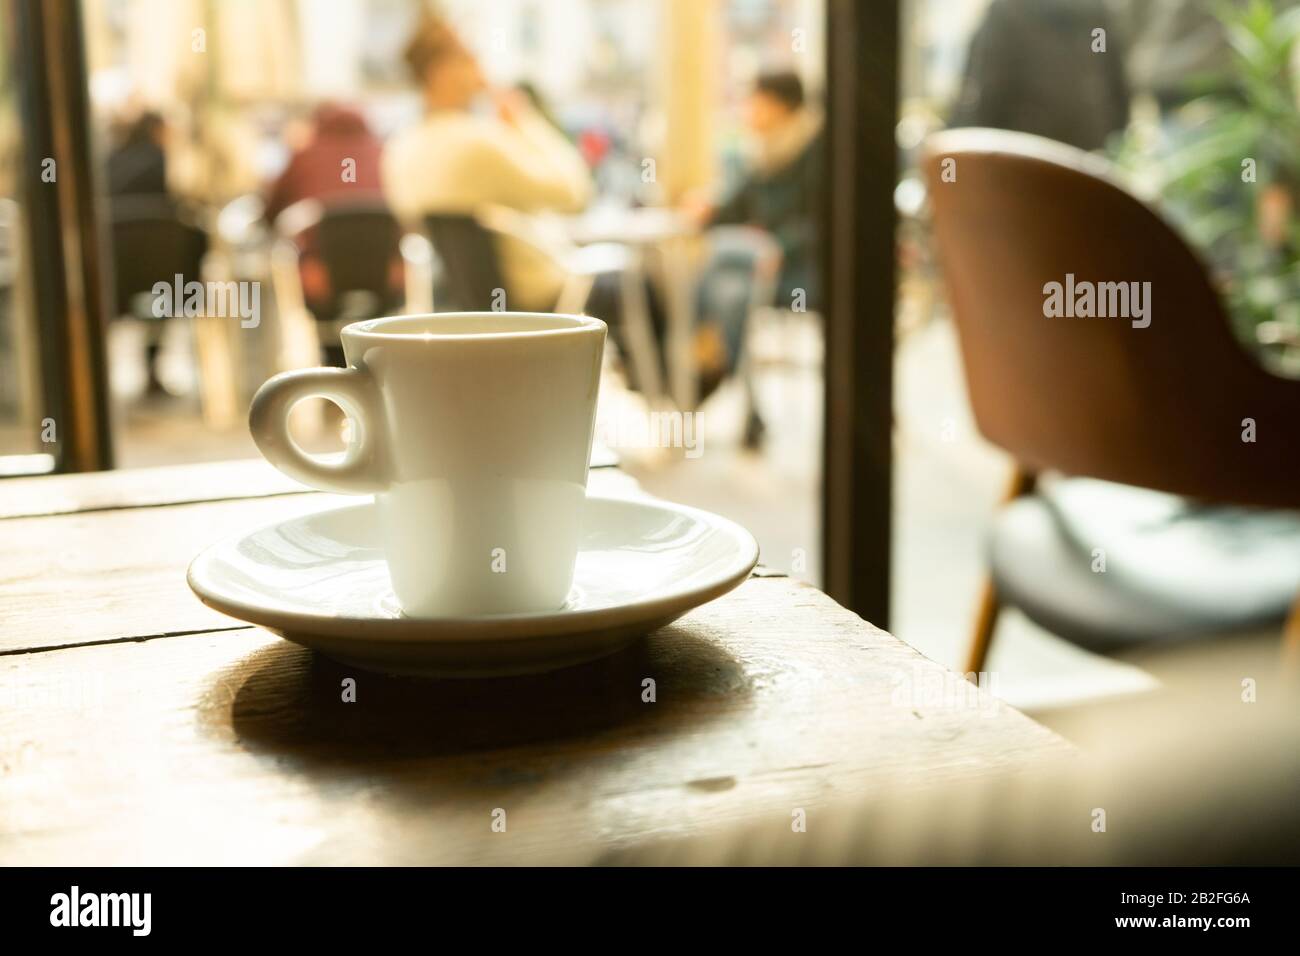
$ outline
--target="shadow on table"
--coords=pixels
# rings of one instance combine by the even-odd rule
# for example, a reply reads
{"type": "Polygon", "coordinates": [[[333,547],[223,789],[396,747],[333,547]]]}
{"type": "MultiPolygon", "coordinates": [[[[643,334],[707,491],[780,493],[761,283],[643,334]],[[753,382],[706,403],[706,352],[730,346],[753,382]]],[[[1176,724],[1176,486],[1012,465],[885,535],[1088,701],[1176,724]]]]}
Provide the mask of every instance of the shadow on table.
{"type": "Polygon", "coordinates": [[[716,644],[675,624],[604,659],[545,674],[477,680],[439,680],[393,677],[358,670],[284,641],[262,649],[228,670],[214,686],[204,706],[204,718],[216,733],[229,726],[244,747],[314,761],[372,766],[387,760],[477,754],[540,743],[585,740],[605,733],[609,743],[682,731],[697,732],[703,722],[724,718],[747,706],[751,687],[741,664],[716,644]],[[344,702],[343,681],[356,679],[355,702],[344,702]],[[646,678],[654,679],[655,702],[644,701],[646,678]]]}

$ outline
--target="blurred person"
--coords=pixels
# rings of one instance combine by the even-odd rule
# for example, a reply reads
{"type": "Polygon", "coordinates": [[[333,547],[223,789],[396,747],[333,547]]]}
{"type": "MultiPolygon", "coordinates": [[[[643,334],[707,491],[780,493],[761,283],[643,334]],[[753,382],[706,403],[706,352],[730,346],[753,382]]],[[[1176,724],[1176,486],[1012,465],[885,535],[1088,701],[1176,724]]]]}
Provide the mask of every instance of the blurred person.
{"type": "MultiPolygon", "coordinates": [[[[168,135],[167,124],[160,113],[148,109],[123,127],[117,143],[111,148],[107,161],[107,185],[110,213],[114,220],[144,216],[170,218],[180,214],[168,185],[167,141],[168,135]]],[[[169,394],[159,375],[159,361],[162,350],[163,324],[144,315],[137,315],[143,322],[146,382],[146,397],[162,398],[169,394]]],[[[116,273],[115,282],[123,282],[121,270],[116,273]]],[[[122,265],[115,257],[115,269],[122,265]]]]}
{"type": "Polygon", "coordinates": [[[792,70],[760,74],[745,104],[745,122],[755,141],[754,160],[736,188],[716,207],[696,202],[688,204],[688,213],[704,227],[724,225],[751,225],[770,233],[780,245],[783,257],[777,292],[777,303],[788,305],[796,289],[805,291],[810,308],[816,308],[816,218],[823,179],[823,141],[821,117],[807,104],[802,81],[792,70]]]}
{"type": "Polygon", "coordinates": [[[380,160],[382,145],[358,110],[339,104],[323,103],[313,112],[311,128],[305,143],[294,153],[267,193],[265,215],[271,221],[286,208],[304,199],[328,200],[381,197],[380,160]],[[343,173],[345,160],[353,160],[354,177],[345,179],[343,173]]]}
{"type": "Polygon", "coordinates": [[[971,40],[963,82],[949,125],[988,127],[1036,134],[1086,150],[1102,149],[1110,135],[1125,128],[1129,120],[1130,92],[1126,76],[1124,40],[1103,0],[993,0],[971,40]],[[1094,30],[1105,30],[1105,51],[1094,52],[1094,30]]]}
{"type": "MultiPolygon", "coordinates": [[[[383,200],[380,171],[382,144],[358,109],[326,101],[314,110],[307,136],[267,192],[264,217],[272,222],[285,210],[299,202],[311,199],[324,204],[371,200],[380,204],[383,200]]],[[[304,302],[318,322],[338,321],[346,304],[331,283],[331,274],[320,254],[316,227],[308,227],[293,237],[299,251],[299,270],[304,302]]],[[[387,267],[387,300],[399,301],[403,292],[404,274],[400,257],[394,257],[387,267]]],[[[327,343],[323,348],[325,363],[338,366],[345,365],[341,345],[327,343]]]]}
{"type": "MultiPolygon", "coordinates": [[[[756,144],[753,161],[736,188],[717,207],[695,196],[688,199],[684,212],[703,228],[732,225],[751,225],[771,235],[781,250],[781,261],[775,281],[775,305],[820,309],[817,218],[822,200],[824,150],[821,117],[808,105],[800,76],[791,71],[772,71],[759,75],[745,105],[745,123],[756,144]]],[[[697,337],[697,356],[701,371],[701,395],[707,395],[725,375],[734,370],[740,354],[755,261],[734,246],[715,254],[702,273],[700,292],[701,331],[697,337]]]]}
{"type": "Polygon", "coordinates": [[[148,196],[168,198],[166,145],[167,131],[165,122],[161,114],[147,110],[127,126],[119,143],[110,150],[107,165],[107,185],[110,198],[148,196]]]}
{"type": "Polygon", "coordinates": [[[548,103],[546,98],[538,86],[530,80],[523,80],[514,88],[522,95],[537,114],[567,138],[562,126],[548,103]]]}
{"type": "MultiPolygon", "coordinates": [[[[450,26],[434,16],[421,21],[405,52],[406,61],[422,93],[426,111],[423,120],[393,137],[382,153],[382,183],[390,205],[400,218],[416,222],[432,214],[470,214],[493,205],[527,213],[548,210],[573,213],[585,207],[593,189],[589,170],[574,146],[528,102],[526,95],[516,90],[489,92],[477,61],[450,26]],[[485,97],[492,108],[490,113],[475,111],[485,97]]],[[[513,237],[496,237],[510,309],[549,311],[554,305],[566,276],[558,264],[533,246],[513,237]]]]}

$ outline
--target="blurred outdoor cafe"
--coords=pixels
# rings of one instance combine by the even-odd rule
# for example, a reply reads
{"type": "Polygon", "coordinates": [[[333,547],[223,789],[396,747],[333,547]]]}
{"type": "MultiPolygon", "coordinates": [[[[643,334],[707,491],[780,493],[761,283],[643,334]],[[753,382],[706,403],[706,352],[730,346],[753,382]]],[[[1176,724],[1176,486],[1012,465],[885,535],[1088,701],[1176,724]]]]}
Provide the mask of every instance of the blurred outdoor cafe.
{"type": "MultiPolygon", "coordinates": [[[[612,326],[596,440],[647,492],[724,513],[755,531],[766,565],[810,581],[934,658],[965,672],[995,671],[997,695],[1034,710],[1151,689],[1151,670],[1125,655],[1209,634],[1281,633],[1300,578],[1295,375],[1300,374],[1300,258],[1296,11],[1292,2],[905,0],[876,21],[863,5],[859,36],[830,37],[823,0],[85,0],[73,5],[87,68],[51,116],[27,92],[22,42],[39,35],[30,5],[8,3],[0,56],[0,476],[253,458],[245,418],[251,393],[274,372],[342,361],[338,329],[358,319],[404,312],[518,309],[593,313],[612,326]],[[1078,348],[1041,314],[1041,275],[1101,275],[1155,279],[1154,325],[1121,341],[1118,321],[1078,348]],[[54,263],[45,255],[68,226],[40,219],[47,184],[67,209],[97,209],[100,228],[54,263]],[[45,145],[75,143],[85,137],[91,166],[43,164],[45,145]],[[51,298],[53,269],[104,279],[102,287],[51,298]],[[946,198],[944,160],[956,158],[956,182],[980,183],[980,201],[946,198]],[[1233,407],[1185,398],[1195,382],[1220,382],[1233,407]],[[1169,393],[1184,403],[1186,435],[1166,435],[1169,393]],[[1130,347],[1149,363],[1146,388],[1125,377],[1130,347]],[[1173,315],[1196,315],[1202,332],[1174,333],[1173,315]],[[1209,466],[1243,451],[1257,452],[1250,466],[1209,466]],[[1260,420],[1259,442],[1242,445],[1245,418],[1260,420]],[[1097,186],[1106,176],[1126,184],[1124,196],[1097,186]],[[85,319],[52,324],[49,308],[85,319]]],[[[299,441],[314,452],[343,448],[345,421],[321,401],[297,409],[299,441]]]]}
{"type": "MultiPolygon", "coordinates": [[[[776,305],[780,250],[733,209],[734,229],[697,242],[742,174],[748,99],[765,70],[782,82],[777,108],[800,114],[800,149],[811,136],[821,64],[816,22],[796,3],[702,7],[621,2],[534,4],[446,4],[420,49],[420,2],[332,3],[89,2],[82,5],[96,196],[106,217],[102,252],[114,278],[106,350],[117,466],[211,459],[251,453],[241,421],[251,392],[274,371],[340,360],[337,331],[351,320],[399,312],[542,308],[563,311],[618,310],[623,365],[647,404],[693,409],[703,373],[707,389],[736,370],[737,325],[754,307],[776,305]],[[506,142],[497,167],[434,170],[412,135],[399,150],[396,134],[417,124],[428,103],[420,85],[430,69],[441,74],[443,108],[506,142]],[[731,248],[768,279],[761,301],[727,303],[730,342],[696,333],[700,271],[710,258],[725,263],[731,248]],[[176,319],[151,314],[154,281],[175,275],[234,286],[244,294],[238,324],[184,314],[185,288],[176,288],[176,319]],[[806,53],[790,50],[790,30],[810,30],[806,53]],[[438,183],[395,187],[416,171],[438,183]]],[[[19,306],[7,320],[5,453],[35,457],[8,470],[45,468],[28,426],[40,385],[31,374],[34,339],[19,306]]],[[[303,438],[338,442],[320,409],[302,416],[303,438]]],[[[7,111],[11,155],[22,144],[12,85],[7,111]]],[[[10,221],[22,212],[18,182],[7,187],[10,221]]],[[[715,285],[736,284],[724,266],[715,285]]]]}

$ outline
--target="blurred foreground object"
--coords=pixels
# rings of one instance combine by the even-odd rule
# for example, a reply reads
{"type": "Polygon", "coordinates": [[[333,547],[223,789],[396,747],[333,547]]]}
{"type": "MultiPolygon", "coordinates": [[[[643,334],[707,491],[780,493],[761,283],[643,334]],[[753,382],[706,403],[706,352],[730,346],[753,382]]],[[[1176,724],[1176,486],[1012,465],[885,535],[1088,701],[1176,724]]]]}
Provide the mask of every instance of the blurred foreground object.
{"type": "Polygon", "coordinates": [[[843,800],[807,811],[807,832],[793,832],[789,817],[773,814],[722,837],[662,842],[609,855],[605,863],[663,865],[1235,865],[1300,864],[1300,688],[1279,675],[1274,644],[1264,642],[1227,660],[1215,651],[1190,655],[1175,684],[1137,702],[1094,709],[1077,729],[1110,744],[1075,761],[1054,763],[1050,769],[974,782],[938,783],[925,789],[887,788],[864,800],[843,800]]]}

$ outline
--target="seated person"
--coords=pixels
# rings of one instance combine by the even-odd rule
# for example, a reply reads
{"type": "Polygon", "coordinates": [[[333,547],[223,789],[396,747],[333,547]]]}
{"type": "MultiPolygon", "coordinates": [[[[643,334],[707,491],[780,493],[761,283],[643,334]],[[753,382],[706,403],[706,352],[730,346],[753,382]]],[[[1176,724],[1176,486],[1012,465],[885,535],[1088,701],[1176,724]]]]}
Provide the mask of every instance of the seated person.
{"type": "Polygon", "coordinates": [[[167,138],[167,127],[162,115],[153,111],[146,111],[126,128],[119,143],[111,150],[107,163],[107,190],[110,198],[148,196],[168,199],[166,142],[167,138]]]}
{"type": "Polygon", "coordinates": [[[301,200],[314,199],[321,201],[382,198],[379,168],[381,143],[368,126],[364,117],[353,108],[331,103],[323,103],[313,112],[311,129],[305,142],[293,154],[285,168],[268,190],[265,209],[266,220],[273,220],[286,208],[301,200]],[[343,162],[352,159],[354,176],[345,179],[343,162]]]}
{"type": "MultiPolygon", "coordinates": [[[[795,73],[787,71],[760,74],[746,104],[745,121],[755,140],[755,157],[750,169],[728,198],[718,206],[697,200],[689,204],[686,211],[702,228],[724,225],[751,225],[771,234],[780,248],[782,260],[775,288],[775,305],[815,310],[820,307],[817,243],[823,173],[821,119],[806,105],[802,83],[795,73]]],[[[709,376],[706,345],[709,336],[722,339],[711,351],[722,352],[719,374],[733,369],[739,354],[748,305],[748,284],[728,281],[738,266],[752,271],[752,263],[737,263],[735,248],[727,250],[705,269],[701,287],[702,342],[703,390],[708,391],[709,376]],[[739,298],[727,290],[742,290],[739,298]]]]}
{"type": "MultiPolygon", "coordinates": [[[[114,217],[131,214],[130,209],[141,209],[141,200],[159,211],[175,209],[174,199],[169,190],[167,172],[167,151],[168,127],[162,115],[154,111],[145,111],[121,130],[107,160],[107,189],[111,212],[114,217]]],[[[167,395],[158,373],[162,339],[162,322],[145,322],[145,364],[147,376],[147,393],[150,397],[167,395]]]]}
{"type": "MultiPolygon", "coordinates": [[[[380,158],[382,145],[358,110],[342,105],[323,102],[313,113],[310,131],[302,145],[296,149],[282,173],[268,189],[264,217],[272,222],[286,209],[303,200],[316,200],[324,203],[374,200],[378,205],[384,203],[380,180],[380,158]]],[[[328,270],[320,257],[315,227],[294,236],[300,251],[300,273],[305,303],[319,322],[337,320],[340,307],[328,270]]],[[[400,257],[394,256],[388,267],[387,290],[382,308],[392,302],[400,301],[403,293],[403,272],[400,257]]],[[[326,346],[327,362],[342,365],[341,347],[326,346]]]]}
{"type": "MultiPolygon", "coordinates": [[[[523,212],[546,210],[573,212],[585,207],[592,190],[591,176],[578,151],[515,90],[492,95],[493,115],[484,115],[473,110],[486,88],[478,63],[449,26],[435,17],[423,19],[406,51],[406,58],[423,95],[427,113],[420,123],[397,134],[384,149],[381,180],[390,205],[398,217],[416,224],[431,214],[468,214],[495,204],[523,212]]],[[[549,311],[555,304],[565,277],[559,265],[532,246],[512,237],[500,236],[497,243],[509,310],[549,311]]]]}

